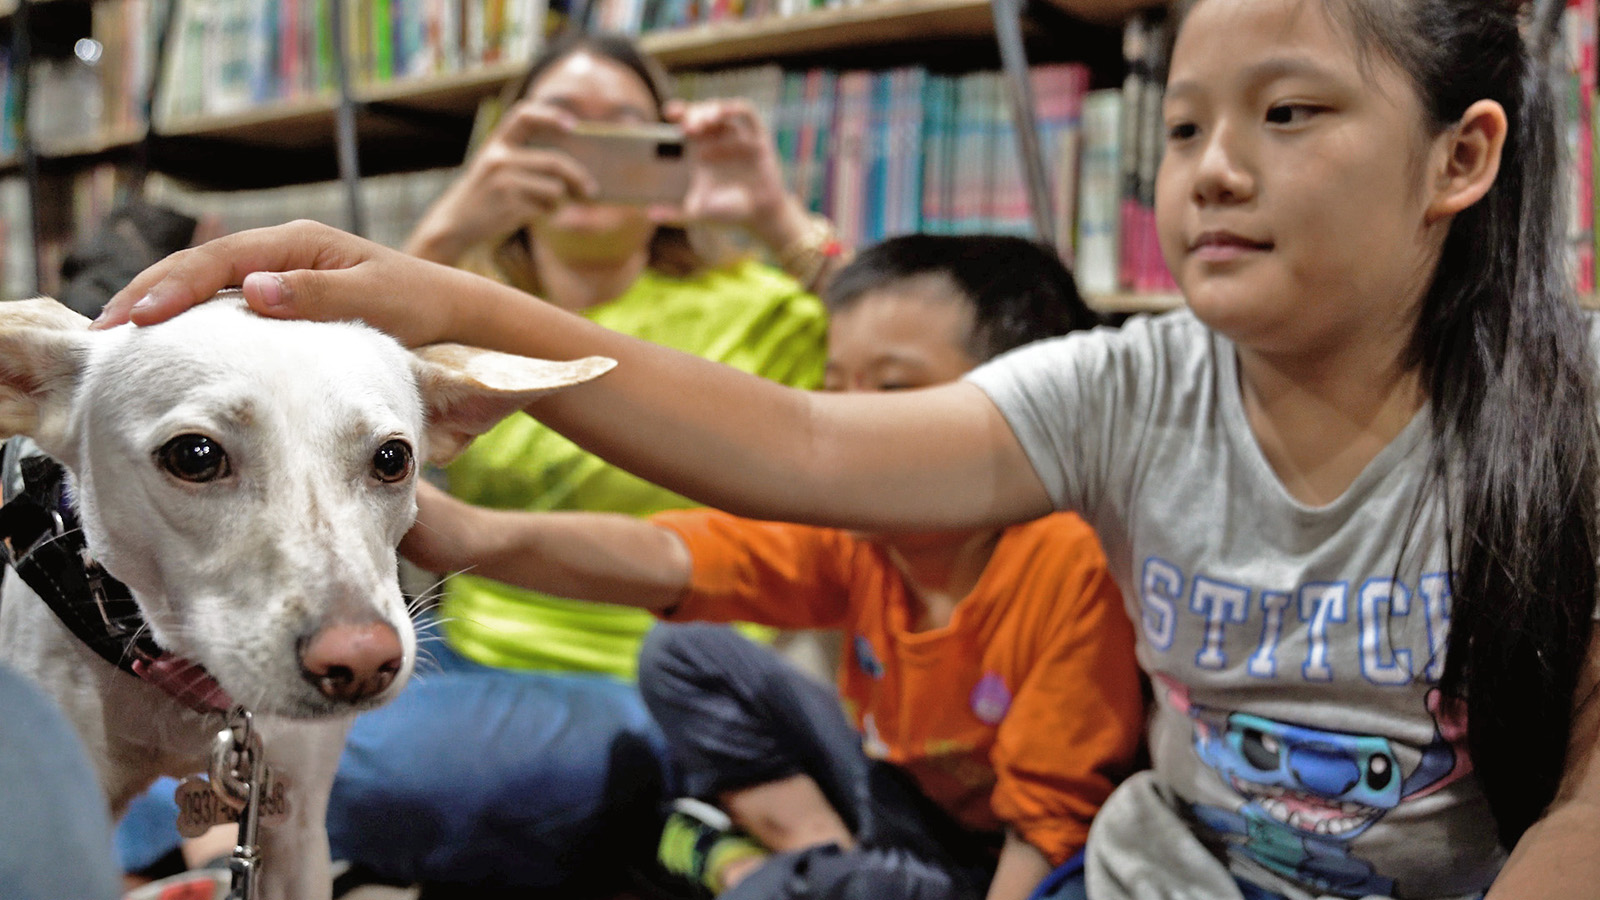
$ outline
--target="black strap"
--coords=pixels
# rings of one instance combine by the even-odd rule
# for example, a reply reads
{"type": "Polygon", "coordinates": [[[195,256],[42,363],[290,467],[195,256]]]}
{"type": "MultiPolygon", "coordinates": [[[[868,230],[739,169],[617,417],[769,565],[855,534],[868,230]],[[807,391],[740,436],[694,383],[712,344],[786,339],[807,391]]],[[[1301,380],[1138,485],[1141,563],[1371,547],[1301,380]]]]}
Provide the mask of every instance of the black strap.
{"type": "Polygon", "coordinates": [[[127,587],[111,577],[89,554],[75,514],[64,498],[64,469],[48,457],[30,457],[20,460],[24,483],[23,493],[0,506],[0,540],[8,544],[7,560],[27,585],[39,595],[71,633],[102,658],[132,675],[135,660],[154,661],[163,653],[145,631],[143,616],[127,587]]]}

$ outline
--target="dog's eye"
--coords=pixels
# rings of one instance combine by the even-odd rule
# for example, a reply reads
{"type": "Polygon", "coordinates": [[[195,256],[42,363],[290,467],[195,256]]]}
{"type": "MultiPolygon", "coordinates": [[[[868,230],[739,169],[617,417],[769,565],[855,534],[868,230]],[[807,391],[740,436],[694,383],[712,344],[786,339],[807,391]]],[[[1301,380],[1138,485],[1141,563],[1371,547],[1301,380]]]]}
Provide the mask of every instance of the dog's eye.
{"type": "Polygon", "coordinates": [[[158,463],[169,473],[182,480],[197,483],[205,483],[230,474],[231,468],[225,451],[219,444],[204,435],[186,434],[171,438],[157,453],[158,463]]]}
{"type": "Polygon", "coordinates": [[[395,483],[403,480],[411,474],[413,466],[413,456],[411,448],[406,442],[399,440],[389,440],[382,444],[375,453],[372,462],[373,476],[383,483],[395,483]]]}

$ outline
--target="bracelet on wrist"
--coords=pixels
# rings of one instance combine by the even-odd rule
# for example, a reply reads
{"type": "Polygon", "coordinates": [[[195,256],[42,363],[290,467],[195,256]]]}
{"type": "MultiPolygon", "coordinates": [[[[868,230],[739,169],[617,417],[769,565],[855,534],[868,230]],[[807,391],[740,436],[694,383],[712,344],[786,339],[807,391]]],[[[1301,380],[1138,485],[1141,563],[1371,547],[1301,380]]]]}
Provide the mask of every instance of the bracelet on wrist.
{"type": "Polygon", "coordinates": [[[809,291],[815,289],[830,260],[840,257],[845,249],[831,220],[820,214],[810,213],[807,217],[805,227],[797,237],[777,252],[776,259],[779,266],[809,291]]]}

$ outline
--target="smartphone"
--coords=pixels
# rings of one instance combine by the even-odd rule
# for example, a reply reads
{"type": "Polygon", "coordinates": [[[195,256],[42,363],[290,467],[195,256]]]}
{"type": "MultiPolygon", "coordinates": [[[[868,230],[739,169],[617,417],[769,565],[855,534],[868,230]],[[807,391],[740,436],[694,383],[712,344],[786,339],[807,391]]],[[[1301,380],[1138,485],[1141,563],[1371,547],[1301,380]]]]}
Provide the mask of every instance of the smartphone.
{"type": "Polygon", "coordinates": [[[580,122],[569,132],[542,138],[540,144],[557,148],[569,153],[591,172],[598,186],[596,201],[642,205],[681,203],[689,188],[690,168],[682,130],[670,124],[620,124],[580,122]]]}

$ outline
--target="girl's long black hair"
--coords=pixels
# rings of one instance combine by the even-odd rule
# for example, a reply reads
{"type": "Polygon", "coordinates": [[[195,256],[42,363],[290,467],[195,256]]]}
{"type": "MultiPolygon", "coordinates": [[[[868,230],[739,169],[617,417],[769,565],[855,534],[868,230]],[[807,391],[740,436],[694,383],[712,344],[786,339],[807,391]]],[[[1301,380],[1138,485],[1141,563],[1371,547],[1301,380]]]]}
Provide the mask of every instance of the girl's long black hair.
{"type": "Polygon", "coordinates": [[[1563,152],[1548,56],[1561,3],[1541,0],[1529,21],[1519,23],[1518,4],[1509,0],[1324,0],[1364,50],[1376,49],[1408,73],[1437,134],[1457,123],[1471,103],[1488,98],[1502,105],[1510,122],[1498,178],[1484,199],[1455,216],[1409,349],[1430,397],[1433,435],[1431,484],[1444,500],[1452,584],[1451,625],[1440,689],[1467,705],[1469,750],[1505,846],[1512,846],[1553,800],[1562,775],[1578,682],[1590,639],[1597,597],[1596,500],[1600,445],[1587,323],[1574,300],[1564,246],[1563,152]]]}

